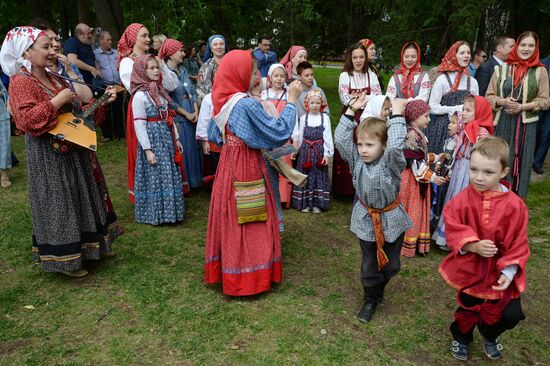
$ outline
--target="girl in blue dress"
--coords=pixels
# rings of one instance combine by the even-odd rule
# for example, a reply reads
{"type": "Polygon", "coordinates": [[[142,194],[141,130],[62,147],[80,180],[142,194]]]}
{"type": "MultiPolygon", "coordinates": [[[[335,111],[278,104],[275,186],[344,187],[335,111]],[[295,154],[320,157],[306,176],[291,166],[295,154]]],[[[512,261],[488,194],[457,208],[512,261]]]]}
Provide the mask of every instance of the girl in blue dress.
{"type": "Polygon", "coordinates": [[[194,188],[198,187],[202,184],[203,174],[203,161],[202,146],[196,138],[196,125],[198,118],[198,107],[196,99],[193,97],[192,86],[187,69],[182,64],[185,54],[183,48],[183,43],[174,39],[167,39],[163,44],[159,53],[159,57],[164,60],[170,70],[177,75],[179,82],[178,87],[169,94],[172,100],[169,107],[176,112],[175,121],[179,126],[180,138],[183,148],[185,172],[189,188],[194,188]]]}

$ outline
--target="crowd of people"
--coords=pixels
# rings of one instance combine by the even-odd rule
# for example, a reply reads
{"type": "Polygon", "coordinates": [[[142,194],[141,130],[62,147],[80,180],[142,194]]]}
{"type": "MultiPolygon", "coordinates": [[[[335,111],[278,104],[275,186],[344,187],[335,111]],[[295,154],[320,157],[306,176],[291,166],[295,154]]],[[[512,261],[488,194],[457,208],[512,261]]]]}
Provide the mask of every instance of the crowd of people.
{"type": "Polygon", "coordinates": [[[61,113],[82,114],[85,110],[102,129],[105,140],[126,138],[129,200],[134,206],[136,223],[155,225],[183,222],[190,191],[210,184],[211,192],[205,251],[205,283],[221,283],[224,295],[245,296],[263,293],[282,280],[281,233],[284,229],[283,208],[295,208],[304,213],[318,214],[330,209],[331,194],[353,197],[350,229],[359,239],[362,256],[360,273],[365,300],[357,316],[361,322],[370,322],[390,280],[400,271],[400,256],[427,255],[433,242],[449,253],[438,269],[445,282],[457,289],[459,306],[453,322],[451,352],[455,358],[466,361],[476,324],[484,338],[484,351],[492,360],[500,357],[502,348],[497,337],[524,318],[519,297],[525,289],[525,267],[529,254],[526,204],[531,168],[540,174],[550,141],[549,58],[539,61],[538,35],[526,31],[517,38],[498,36],[492,57],[481,51],[472,54],[468,41],[458,41],[449,48],[434,74],[422,68],[422,56],[430,62],[431,48],[423,54],[416,41],[403,44],[400,64],[385,87],[376,65],[376,44],[367,38],[349,46],[337,87],[342,111],[334,135],[325,93],[317,84],[305,46],[293,45],[278,63],[268,37],[260,37],[256,50],[228,50],[224,36],[213,34],[203,46],[185,48],[182,42],[160,34],[152,37],[145,26],[136,22],[127,27],[114,50],[109,32],[99,32],[99,48],[92,49],[94,30],[84,23],[76,26],[74,36],[61,45],[55,30],[47,25],[15,27],[6,35],[0,53],[1,70],[9,77],[9,89],[0,88],[0,163],[2,187],[8,187],[12,155],[10,145],[10,116],[25,138],[32,223],[33,257],[49,272],[60,272],[73,278],[87,275],[82,262],[112,255],[112,243],[124,230],[116,224],[116,216],[96,153],[50,134],[61,113]],[[122,84],[130,99],[124,104],[124,95],[112,86],[122,84]],[[104,91],[103,103],[94,103],[94,92],[104,91]]]}

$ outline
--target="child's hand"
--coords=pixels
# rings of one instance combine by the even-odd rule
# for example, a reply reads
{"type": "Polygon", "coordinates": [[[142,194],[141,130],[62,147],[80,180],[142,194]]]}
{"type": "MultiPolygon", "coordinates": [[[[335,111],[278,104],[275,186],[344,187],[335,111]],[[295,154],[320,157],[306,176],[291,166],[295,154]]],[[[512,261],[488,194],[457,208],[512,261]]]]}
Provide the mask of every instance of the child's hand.
{"type": "Polygon", "coordinates": [[[296,152],[291,154],[290,155],[290,159],[292,160],[296,160],[297,153],[296,152]]]}
{"type": "Polygon", "coordinates": [[[505,275],[503,274],[501,274],[497,282],[498,285],[496,286],[492,286],[492,289],[496,291],[503,291],[507,289],[510,285],[512,282],[512,280],[505,275]]]}
{"type": "Polygon", "coordinates": [[[446,178],[442,176],[436,176],[433,181],[436,185],[440,186],[446,182],[446,178]]]}
{"type": "Polygon", "coordinates": [[[302,92],[303,91],[303,87],[301,81],[297,80],[296,80],[289,84],[288,91],[288,102],[294,104],[302,92]]]}
{"type": "Polygon", "coordinates": [[[408,102],[407,100],[397,98],[392,101],[392,114],[395,115],[403,115],[405,108],[405,107],[408,102]]]}
{"type": "Polygon", "coordinates": [[[446,153],[442,152],[444,153],[440,153],[438,156],[437,160],[441,162],[444,162],[446,158],[446,153]]]}
{"type": "Polygon", "coordinates": [[[324,156],[322,160],[322,164],[325,166],[327,166],[329,162],[329,158],[326,156],[324,156]]]}
{"type": "Polygon", "coordinates": [[[147,149],[149,150],[145,150],[145,153],[148,161],[150,165],[155,165],[157,164],[157,160],[155,154],[151,151],[153,150],[147,149]]]}
{"type": "Polygon", "coordinates": [[[176,141],[176,145],[178,149],[182,154],[183,152],[183,147],[180,141],[176,141]]]}
{"type": "Polygon", "coordinates": [[[498,249],[492,240],[481,240],[480,241],[464,245],[464,250],[475,253],[483,257],[489,258],[494,256],[498,251],[498,249]]]}

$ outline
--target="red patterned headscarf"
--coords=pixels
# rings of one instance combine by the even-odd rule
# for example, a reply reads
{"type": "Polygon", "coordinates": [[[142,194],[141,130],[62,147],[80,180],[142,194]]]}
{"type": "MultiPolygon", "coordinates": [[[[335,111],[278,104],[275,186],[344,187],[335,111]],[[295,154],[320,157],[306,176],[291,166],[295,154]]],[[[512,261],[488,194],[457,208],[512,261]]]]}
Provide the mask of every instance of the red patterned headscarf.
{"type": "Polygon", "coordinates": [[[160,49],[158,54],[159,58],[163,60],[168,57],[171,56],[184,47],[183,43],[177,40],[173,39],[167,39],[162,45],[160,49]]]}
{"type": "Polygon", "coordinates": [[[537,34],[530,31],[526,31],[521,34],[515,44],[507,59],[507,64],[515,66],[514,77],[514,86],[519,85],[523,78],[528,72],[529,68],[543,66],[539,61],[539,38],[537,34]],[[522,39],[527,37],[531,36],[535,39],[536,45],[535,51],[529,59],[525,60],[520,59],[518,52],[518,48],[520,43],[522,39]]]}
{"type": "Polygon", "coordinates": [[[457,57],[458,49],[466,42],[462,41],[456,41],[447,52],[443,58],[441,63],[438,68],[438,72],[447,72],[456,71],[457,74],[451,89],[452,92],[456,92],[460,83],[461,78],[464,73],[469,77],[468,65],[461,67],[458,62],[457,57]]]}
{"type": "Polygon", "coordinates": [[[473,144],[476,142],[480,127],[486,128],[491,135],[495,134],[494,133],[493,120],[493,111],[489,102],[485,97],[479,96],[473,96],[474,100],[475,108],[475,115],[474,120],[470,122],[465,124],[464,131],[469,141],[473,144]]]}
{"type": "Polygon", "coordinates": [[[403,95],[407,98],[414,98],[414,76],[422,72],[422,69],[420,64],[421,54],[421,50],[419,46],[416,42],[413,41],[405,43],[403,47],[401,53],[401,64],[400,68],[396,72],[396,74],[402,74],[401,91],[403,95]],[[417,61],[411,68],[407,68],[404,61],[404,53],[407,47],[411,46],[409,45],[414,45],[417,52],[417,61]]]}
{"type": "Polygon", "coordinates": [[[368,49],[369,46],[375,43],[374,42],[374,41],[370,39],[366,38],[364,39],[362,39],[358,42],[360,43],[366,48],[364,49],[368,49]]]}
{"type": "Polygon", "coordinates": [[[289,81],[292,77],[292,60],[296,55],[298,52],[303,51],[308,51],[302,46],[296,45],[292,45],[284,57],[280,60],[280,63],[285,67],[289,81]]]}
{"type": "Polygon", "coordinates": [[[131,76],[131,85],[130,89],[132,96],[138,91],[148,92],[157,107],[162,106],[160,96],[164,97],[169,103],[171,100],[166,91],[162,86],[160,80],[156,81],[152,81],[148,76],[146,71],[148,62],[150,60],[156,60],[156,56],[149,54],[138,56],[133,65],[133,68],[131,76]]]}
{"type": "Polygon", "coordinates": [[[405,108],[404,115],[407,123],[410,124],[429,111],[430,111],[429,105],[425,101],[420,99],[416,99],[408,103],[405,108]]]}
{"type": "Polygon", "coordinates": [[[223,58],[218,68],[216,76],[216,80],[213,86],[212,94],[213,114],[215,117],[219,113],[226,102],[235,94],[240,92],[245,93],[249,90],[252,70],[252,56],[250,52],[243,50],[234,50],[227,53],[223,58]]]}
{"type": "Polygon", "coordinates": [[[132,52],[139,32],[145,25],[138,23],[132,23],[126,28],[121,37],[118,43],[117,48],[118,53],[117,62],[117,68],[118,68],[122,59],[129,56],[132,52]]]}

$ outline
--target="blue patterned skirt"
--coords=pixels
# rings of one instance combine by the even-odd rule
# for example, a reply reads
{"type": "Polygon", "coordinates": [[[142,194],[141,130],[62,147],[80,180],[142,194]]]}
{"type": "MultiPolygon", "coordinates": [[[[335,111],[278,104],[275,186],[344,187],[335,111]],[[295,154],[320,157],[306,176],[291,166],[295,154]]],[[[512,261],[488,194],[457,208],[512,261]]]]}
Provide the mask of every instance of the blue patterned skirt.
{"type": "Polygon", "coordinates": [[[148,122],[147,131],[151,146],[158,163],[154,165],[149,164],[145,153],[139,145],[136,162],[134,195],[135,197],[135,222],[156,225],[164,223],[175,223],[184,219],[183,185],[181,171],[174,161],[175,148],[169,126],[164,122],[148,122]]]}
{"type": "Polygon", "coordinates": [[[196,140],[196,125],[179,116],[175,118],[179,124],[180,142],[182,143],[184,150],[184,165],[186,177],[190,188],[195,188],[202,185],[203,173],[203,156],[201,143],[196,140]]]}
{"type": "Polygon", "coordinates": [[[8,169],[12,167],[11,148],[11,140],[10,119],[0,120],[0,169],[8,169]]]}

